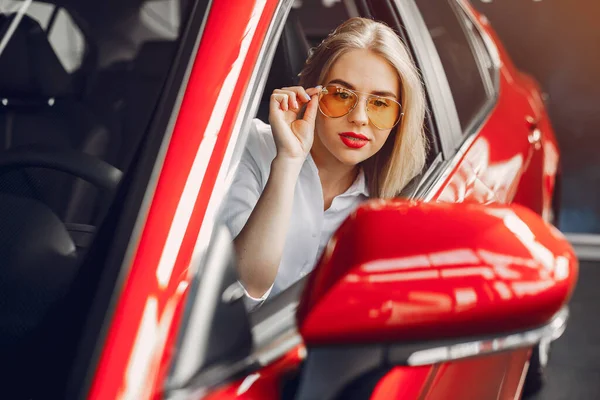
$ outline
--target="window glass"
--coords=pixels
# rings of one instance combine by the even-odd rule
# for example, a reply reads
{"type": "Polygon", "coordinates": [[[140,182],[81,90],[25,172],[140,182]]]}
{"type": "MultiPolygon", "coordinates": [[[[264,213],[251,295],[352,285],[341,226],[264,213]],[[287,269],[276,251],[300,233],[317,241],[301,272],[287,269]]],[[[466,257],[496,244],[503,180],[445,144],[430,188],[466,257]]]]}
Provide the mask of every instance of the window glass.
{"type": "MultiPolygon", "coordinates": [[[[0,155],[5,161],[0,178],[0,257],[3,269],[0,277],[3,299],[0,303],[0,351],[6,364],[29,366],[34,358],[40,367],[34,370],[48,374],[44,368],[52,364],[52,374],[59,374],[64,367],[40,356],[53,338],[48,322],[83,311],[91,303],[97,281],[91,279],[84,294],[81,290],[81,274],[95,274],[99,271],[81,264],[99,262],[85,257],[97,238],[101,244],[107,239],[96,235],[114,203],[117,184],[123,191],[141,183],[124,179],[143,140],[147,136],[160,100],[169,97],[165,83],[177,60],[187,66],[187,61],[174,57],[191,10],[182,8],[180,0],[158,1],[140,1],[124,6],[122,2],[61,2],[61,7],[40,2],[12,1],[0,1],[0,155]],[[5,168],[11,162],[16,168],[5,168]]],[[[19,397],[38,398],[24,382],[41,380],[30,368],[14,368],[7,381],[19,382],[19,397]]],[[[61,338],[72,338],[80,332],[76,317],[61,329],[61,338]]],[[[51,343],[70,355],[69,342],[51,343]]],[[[65,398],[51,391],[47,398],[65,398]]],[[[206,6],[198,2],[198,14],[206,6]]]]}
{"type": "Polygon", "coordinates": [[[59,9],[55,21],[48,35],[48,39],[53,49],[67,72],[71,73],[80,67],[83,60],[85,49],[85,45],[83,35],[81,31],[73,21],[68,13],[63,9],[59,9]]]}
{"type": "Polygon", "coordinates": [[[454,100],[463,133],[467,130],[472,122],[488,99],[488,93],[472,43],[466,33],[467,28],[460,21],[456,11],[457,6],[448,1],[426,0],[416,0],[443,65],[454,100]]]}
{"type": "MultiPolygon", "coordinates": [[[[25,17],[31,18],[39,23],[40,27],[47,32],[49,42],[55,54],[65,70],[70,73],[80,67],[84,56],[85,48],[85,43],[83,35],[81,31],[73,21],[69,13],[62,9],[58,9],[53,23],[51,27],[49,25],[52,15],[56,9],[55,5],[38,2],[33,2],[25,9],[23,9],[25,17]]],[[[18,12],[24,5],[22,1],[11,0],[7,0],[0,4],[0,13],[7,15],[11,15],[18,12]]]]}
{"type": "MultiPolygon", "coordinates": [[[[487,40],[483,37],[482,32],[477,28],[469,17],[461,10],[460,14],[462,15],[466,27],[473,41],[474,48],[483,71],[489,79],[490,82],[495,82],[497,79],[497,63],[495,60],[499,58],[498,53],[493,53],[495,50],[495,46],[489,39],[487,40]]],[[[490,91],[491,92],[495,91],[492,87],[490,91]]]]}

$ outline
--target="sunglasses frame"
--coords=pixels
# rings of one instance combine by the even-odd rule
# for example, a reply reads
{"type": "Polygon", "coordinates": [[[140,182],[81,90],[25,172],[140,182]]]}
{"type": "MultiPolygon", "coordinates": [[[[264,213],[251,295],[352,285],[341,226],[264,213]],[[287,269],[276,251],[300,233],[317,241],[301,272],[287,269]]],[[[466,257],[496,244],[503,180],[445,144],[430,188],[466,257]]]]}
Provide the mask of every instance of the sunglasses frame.
{"type": "Polygon", "coordinates": [[[376,98],[390,100],[394,102],[399,105],[399,109],[402,110],[403,108],[401,103],[389,97],[380,96],[369,93],[354,90],[341,86],[332,84],[323,86],[319,94],[319,98],[318,107],[321,114],[328,118],[334,119],[343,117],[351,113],[356,107],[360,101],[360,96],[357,94],[362,94],[367,96],[365,104],[366,113],[370,123],[378,129],[382,130],[391,129],[398,125],[401,119],[404,115],[404,112],[400,112],[396,121],[392,127],[388,128],[382,128],[378,126],[374,123],[369,115],[367,106],[369,98],[376,98]],[[333,117],[325,114],[321,108],[321,99],[323,94],[329,94],[327,87],[333,87],[347,91],[355,95],[356,96],[356,100],[353,106],[344,114],[337,117],[333,117]]]}

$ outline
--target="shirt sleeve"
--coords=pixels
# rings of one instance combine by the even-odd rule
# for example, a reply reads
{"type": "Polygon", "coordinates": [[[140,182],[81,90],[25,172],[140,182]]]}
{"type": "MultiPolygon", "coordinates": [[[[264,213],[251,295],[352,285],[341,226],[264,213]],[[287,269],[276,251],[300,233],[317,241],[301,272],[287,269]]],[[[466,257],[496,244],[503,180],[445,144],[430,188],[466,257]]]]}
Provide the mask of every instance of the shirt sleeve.
{"type": "Polygon", "coordinates": [[[246,309],[250,311],[254,309],[259,307],[268,297],[270,294],[273,288],[273,283],[270,287],[265,293],[264,295],[259,298],[252,297],[246,290],[243,286],[244,285],[240,282],[244,291],[245,296],[244,298],[244,302],[246,309]]]}
{"type": "MultiPolygon", "coordinates": [[[[277,154],[271,131],[270,126],[257,119],[252,122],[246,144],[229,191],[222,206],[219,219],[230,231],[233,238],[237,237],[245,225],[263,190],[269,175],[271,162],[277,154]]],[[[244,287],[245,297],[244,301],[246,308],[250,310],[259,307],[267,298],[273,288],[273,284],[262,297],[256,298],[249,295],[244,287]]]]}
{"type": "Polygon", "coordinates": [[[248,138],[232,183],[221,210],[221,222],[225,224],[230,231],[234,239],[244,227],[264,188],[270,171],[270,165],[276,154],[275,146],[269,126],[256,118],[252,123],[248,138]]]}

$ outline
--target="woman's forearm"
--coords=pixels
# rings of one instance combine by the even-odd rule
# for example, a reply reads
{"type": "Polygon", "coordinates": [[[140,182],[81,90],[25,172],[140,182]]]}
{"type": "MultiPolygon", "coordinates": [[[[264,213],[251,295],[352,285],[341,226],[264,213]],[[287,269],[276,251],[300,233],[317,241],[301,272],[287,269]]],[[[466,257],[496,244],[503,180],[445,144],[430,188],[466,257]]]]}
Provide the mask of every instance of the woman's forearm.
{"type": "Polygon", "coordinates": [[[238,258],[238,270],[240,278],[249,294],[253,297],[261,297],[274,282],[281,259],[290,222],[295,188],[302,164],[299,160],[294,160],[275,158],[272,163],[269,178],[263,191],[246,224],[234,241],[234,245],[238,258]]]}

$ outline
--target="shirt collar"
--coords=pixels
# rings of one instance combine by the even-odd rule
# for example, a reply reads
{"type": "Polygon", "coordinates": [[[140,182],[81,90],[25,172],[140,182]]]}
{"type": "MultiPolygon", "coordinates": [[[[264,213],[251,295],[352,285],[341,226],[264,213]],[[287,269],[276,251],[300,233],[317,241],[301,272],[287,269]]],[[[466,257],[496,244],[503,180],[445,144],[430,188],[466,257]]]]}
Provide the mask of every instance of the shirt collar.
{"type": "Polygon", "coordinates": [[[343,195],[359,195],[361,194],[369,198],[369,192],[365,174],[363,169],[361,166],[359,173],[357,177],[353,183],[343,195]]]}

